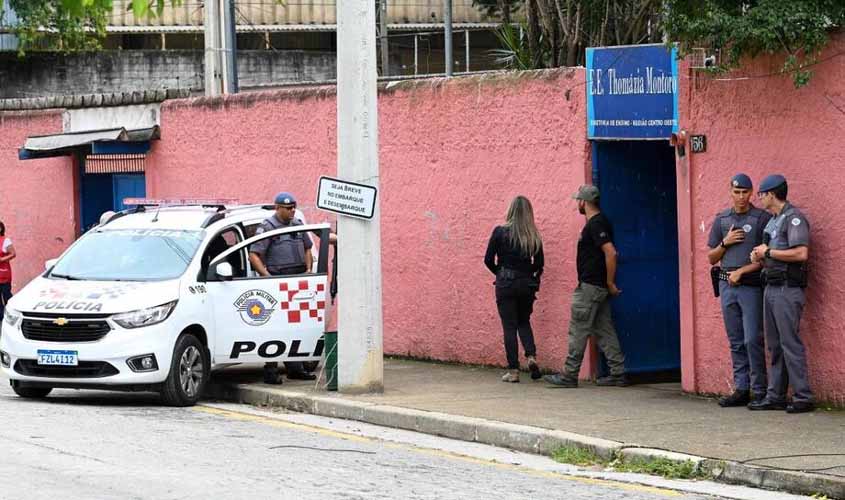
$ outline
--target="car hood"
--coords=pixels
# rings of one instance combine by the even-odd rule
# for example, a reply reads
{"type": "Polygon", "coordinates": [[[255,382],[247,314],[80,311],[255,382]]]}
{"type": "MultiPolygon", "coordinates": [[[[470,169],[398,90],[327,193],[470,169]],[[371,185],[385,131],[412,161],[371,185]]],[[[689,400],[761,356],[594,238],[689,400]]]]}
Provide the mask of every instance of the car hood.
{"type": "Polygon", "coordinates": [[[57,280],[40,277],[31,282],[11,299],[8,307],[26,313],[96,314],[112,314],[132,311],[160,305],[177,299],[179,291],[179,280],[148,282],[80,281],[57,280]]]}

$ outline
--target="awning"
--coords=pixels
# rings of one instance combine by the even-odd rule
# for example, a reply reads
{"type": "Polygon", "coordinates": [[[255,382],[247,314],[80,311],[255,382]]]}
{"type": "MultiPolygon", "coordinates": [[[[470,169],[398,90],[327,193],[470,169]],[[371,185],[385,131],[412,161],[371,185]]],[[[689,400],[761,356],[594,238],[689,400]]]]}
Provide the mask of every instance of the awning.
{"type": "Polygon", "coordinates": [[[157,125],[150,128],[131,130],[120,128],[73,132],[59,134],[29,137],[19,152],[19,159],[23,160],[61,156],[79,153],[87,155],[108,154],[145,154],[150,148],[149,141],[160,139],[160,127],[157,125]]]}

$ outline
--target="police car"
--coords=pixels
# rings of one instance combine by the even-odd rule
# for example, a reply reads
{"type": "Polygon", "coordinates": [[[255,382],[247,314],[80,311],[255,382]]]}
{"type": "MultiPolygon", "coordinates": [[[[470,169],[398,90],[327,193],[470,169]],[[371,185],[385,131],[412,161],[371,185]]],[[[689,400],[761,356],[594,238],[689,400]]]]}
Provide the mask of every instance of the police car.
{"type": "Polygon", "coordinates": [[[132,200],[136,207],[117,213],[82,236],[56,260],[47,262],[45,272],[25,286],[7,305],[0,332],[0,370],[10,379],[13,390],[21,397],[44,398],[55,388],[87,388],[159,392],[167,405],[190,406],[198,401],[212,369],[229,364],[319,360],[323,352],[323,337],[329,308],[329,223],[280,228],[254,235],[259,224],[274,213],[272,206],[218,204],[200,200],[132,200]],[[315,265],[307,274],[261,277],[251,269],[248,254],[251,243],[295,232],[307,232],[319,238],[311,251],[316,251],[315,265]]]}

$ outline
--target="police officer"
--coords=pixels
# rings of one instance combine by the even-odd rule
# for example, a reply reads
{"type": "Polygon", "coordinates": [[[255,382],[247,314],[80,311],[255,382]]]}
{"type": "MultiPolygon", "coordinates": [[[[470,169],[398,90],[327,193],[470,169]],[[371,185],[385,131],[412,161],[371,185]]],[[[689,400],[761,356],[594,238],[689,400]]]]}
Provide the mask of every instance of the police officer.
{"type": "MultiPolygon", "coordinates": [[[[251,246],[249,257],[252,267],[262,276],[300,274],[309,271],[312,266],[311,248],[313,243],[309,235],[304,232],[286,234],[262,240],[251,246]]],[[[264,221],[256,230],[256,235],[275,229],[294,226],[303,225],[302,221],[295,217],[296,199],[291,193],[283,192],[277,195],[274,201],[276,214],[264,221]]],[[[288,379],[314,380],[316,375],[306,372],[301,362],[285,362],[288,379]]],[[[277,363],[266,363],[264,370],[265,383],[282,384],[277,363]]]]}
{"type": "Polygon", "coordinates": [[[718,404],[723,407],[746,406],[751,400],[750,390],[755,401],[763,399],[766,393],[766,364],[763,338],[762,315],[762,289],[760,279],[761,264],[750,260],[750,251],[763,242],[763,231],[771,216],[764,211],[751,205],[752,181],[747,175],[739,173],[730,180],[730,194],[733,206],[718,213],[712,226],[708,241],[708,259],[711,265],[721,264],[723,278],[718,284],[722,313],[730,346],[734,384],[734,393],[719,399],[718,404]]]}
{"type": "Polygon", "coordinates": [[[803,213],[787,201],[788,187],[786,179],[781,175],[770,175],[761,182],[758,195],[764,208],[774,215],[766,226],[764,243],[754,248],[751,254],[752,262],[763,262],[764,300],[764,328],[766,340],[771,357],[771,366],[767,396],[762,400],[748,404],[750,410],[784,410],[788,413],[800,413],[814,411],[814,402],[808,379],[805,348],[799,335],[799,324],[805,302],[806,268],[809,252],[809,223],[803,213]],[[792,403],[786,404],[786,394],[789,383],[793,389],[792,403]]]}

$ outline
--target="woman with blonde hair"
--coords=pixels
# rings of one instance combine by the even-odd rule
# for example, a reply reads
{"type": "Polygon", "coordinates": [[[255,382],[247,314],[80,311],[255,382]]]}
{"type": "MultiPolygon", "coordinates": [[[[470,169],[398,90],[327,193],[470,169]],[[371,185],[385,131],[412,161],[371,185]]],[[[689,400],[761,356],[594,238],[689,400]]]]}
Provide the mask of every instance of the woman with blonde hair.
{"type": "Polygon", "coordinates": [[[509,370],[501,377],[503,382],[519,382],[519,362],[517,336],[523,345],[532,379],[539,379],[541,375],[536,360],[536,351],[530,319],[544,266],[544,257],[542,240],[534,222],[533,208],[529,200],[523,196],[518,196],[513,199],[508,210],[505,224],[494,229],[489,241],[484,261],[488,269],[496,275],[495,285],[496,301],[504,332],[504,343],[509,370]]]}

